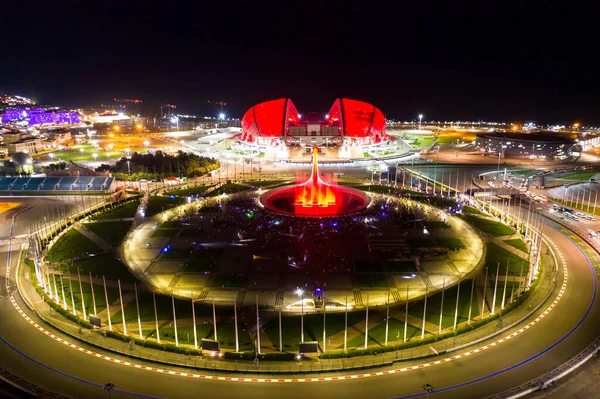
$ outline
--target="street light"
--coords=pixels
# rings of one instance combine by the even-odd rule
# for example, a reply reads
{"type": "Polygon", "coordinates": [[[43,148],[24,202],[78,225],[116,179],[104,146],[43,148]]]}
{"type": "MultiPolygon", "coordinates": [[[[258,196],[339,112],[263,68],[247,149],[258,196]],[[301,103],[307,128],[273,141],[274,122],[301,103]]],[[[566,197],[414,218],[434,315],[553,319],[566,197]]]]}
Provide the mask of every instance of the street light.
{"type": "Polygon", "coordinates": [[[220,120],[224,120],[225,118],[225,114],[223,113],[219,113],[219,118],[220,120]]]}
{"type": "Polygon", "coordinates": [[[146,141],[145,139],[144,144],[147,148],[150,144],[151,143],[147,140],[146,141]]]}
{"type": "Polygon", "coordinates": [[[423,116],[423,114],[420,114],[418,115],[419,119],[419,129],[421,126],[423,116]]]}
{"type": "Polygon", "coordinates": [[[92,155],[95,161],[96,161],[97,157],[98,157],[98,154],[97,153],[93,153],[92,155]]]}
{"type": "Polygon", "coordinates": [[[84,148],[81,148],[80,151],[82,154],[85,152],[84,148]]]}
{"type": "Polygon", "coordinates": [[[304,342],[303,314],[303,291],[301,288],[297,288],[296,293],[298,295],[301,297],[301,342],[304,342]]]}

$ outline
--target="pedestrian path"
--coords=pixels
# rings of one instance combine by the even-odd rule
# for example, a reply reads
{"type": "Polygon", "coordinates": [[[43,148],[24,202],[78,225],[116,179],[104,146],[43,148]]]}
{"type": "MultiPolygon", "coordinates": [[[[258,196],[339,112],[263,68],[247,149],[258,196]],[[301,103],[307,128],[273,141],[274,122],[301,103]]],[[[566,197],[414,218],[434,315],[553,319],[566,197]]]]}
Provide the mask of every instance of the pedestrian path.
{"type": "Polygon", "coordinates": [[[74,227],[76,230],[85,236],[97,245],[104,251],[109,253],[113,253],[113,247],[101,237],[84,226],[77,223],[74,227]]]}
{"type": "MultiPolygon", "coordinates": [[[[108,311],[110,311],[111,319],[111,324],[122,324],[122,319],[120,318],[117,320],[113,319],[113,315],[121,311],[121,304],[118,298],[116,301],[110,304],[109,308],[106,308],[100,312],[99,311],[97,316],[104,320],[108,320],[108,311]]],[[[123,308],[131,302],[135,301],[135,296],[133,292],[130,292],[123,295],[123,308]]]]}
{"type": "MultiPolygon", "coordinates": [[[[412,315],[411,315],[409,311],[407,322],[410,325],[422,328],[423,323],[423,319],[412,315]]],[[[390,317],[393,317],[399,320],[405,320],[405,311],[402,309],[390,309],[390,317]]],[[[433,334],[437,334],[438,330],[438,325],[425,320],[425,329],[426,333],[433,334]]]]}

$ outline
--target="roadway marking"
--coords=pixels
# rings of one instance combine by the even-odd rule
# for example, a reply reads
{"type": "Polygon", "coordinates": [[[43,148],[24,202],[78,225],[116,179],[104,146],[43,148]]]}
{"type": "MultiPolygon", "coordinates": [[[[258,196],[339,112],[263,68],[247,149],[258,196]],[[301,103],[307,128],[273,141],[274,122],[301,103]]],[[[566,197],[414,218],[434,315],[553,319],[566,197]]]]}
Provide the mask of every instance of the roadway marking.
{"type": "Polygon", "coordinates": [[[133,367],[153,372],[199,379],[209,379],[223,381],[265,383],[296,382],[307,382],[334,381],[348,379],[359,379],[378,376],[401,373],[445,363],[481,352],[494,347],[511,339],[531,328],[538,323],[550,313],[562,298],[566,288],[568,277],[567,265],[561,252],[552,241],[549,237],[547,240],[554,248],[559,255],[562,262],[563,270],[563,281],[560,292],[550,306],[539,316],[527,325],[516,331],[485,346],[447,358],[435,361],[412,366],[367,374],[358,374],[327,378],[311,378],[311,377],[291,379],[262,379],[238,377],[227,377],[177,372],[170,370],[152,368],[138,364],[124,361],[110,356],[102,355],[80,347],[57,336],[42,327],[29,317],[19,306],[13,296],[8,285],[10,274],[10,258],[11,250],[8,255],[7,274],[6,283],[11,302],[17,311],[28,323],[47,336],[73,349],[97,358],[126,366],[133,367]]]}

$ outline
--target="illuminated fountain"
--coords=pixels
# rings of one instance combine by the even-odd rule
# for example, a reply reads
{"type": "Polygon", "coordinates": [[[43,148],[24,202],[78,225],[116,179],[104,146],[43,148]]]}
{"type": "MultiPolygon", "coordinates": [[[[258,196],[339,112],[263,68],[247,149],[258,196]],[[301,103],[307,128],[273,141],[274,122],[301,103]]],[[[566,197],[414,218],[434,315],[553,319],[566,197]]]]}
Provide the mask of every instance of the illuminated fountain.
{"type": "Polygon", "coordinates": [[[360,190],[324,182],[319,175],[318,166],[318,148],[313,146],[313,162],[311,174],[307,182],[286,186],[268,191],[260,197],[259,203],[267,209],[277,213],[293,216],[310,217],[329,217],[352,214],[360,211],[367,207],[370,201],[369,196],[360,190]]]}

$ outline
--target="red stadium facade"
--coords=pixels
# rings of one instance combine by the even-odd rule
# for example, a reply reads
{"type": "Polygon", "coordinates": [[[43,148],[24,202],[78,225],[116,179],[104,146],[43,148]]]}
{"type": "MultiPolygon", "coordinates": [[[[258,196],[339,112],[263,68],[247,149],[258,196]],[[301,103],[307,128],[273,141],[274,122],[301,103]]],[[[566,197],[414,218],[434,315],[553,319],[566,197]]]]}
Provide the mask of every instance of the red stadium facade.
{"type": "Polygon", "coordinates": [[[324,118],[316,113],[310,113],[303,117],[298,112],[291,99],[282,98],[257,104],[248,110],[243,116],[241,142],[262,146],[296,145],[303,144],[310,145],[319,144],[319,140],[326,140],[328,144],[345,144],[351,146],[366,146],[378,144],[387,141],[388,137],[385,132],[386,121],[383,113],[373,105],[360,101],[342,98],[336,100],[331,108],[324,118]]]}

